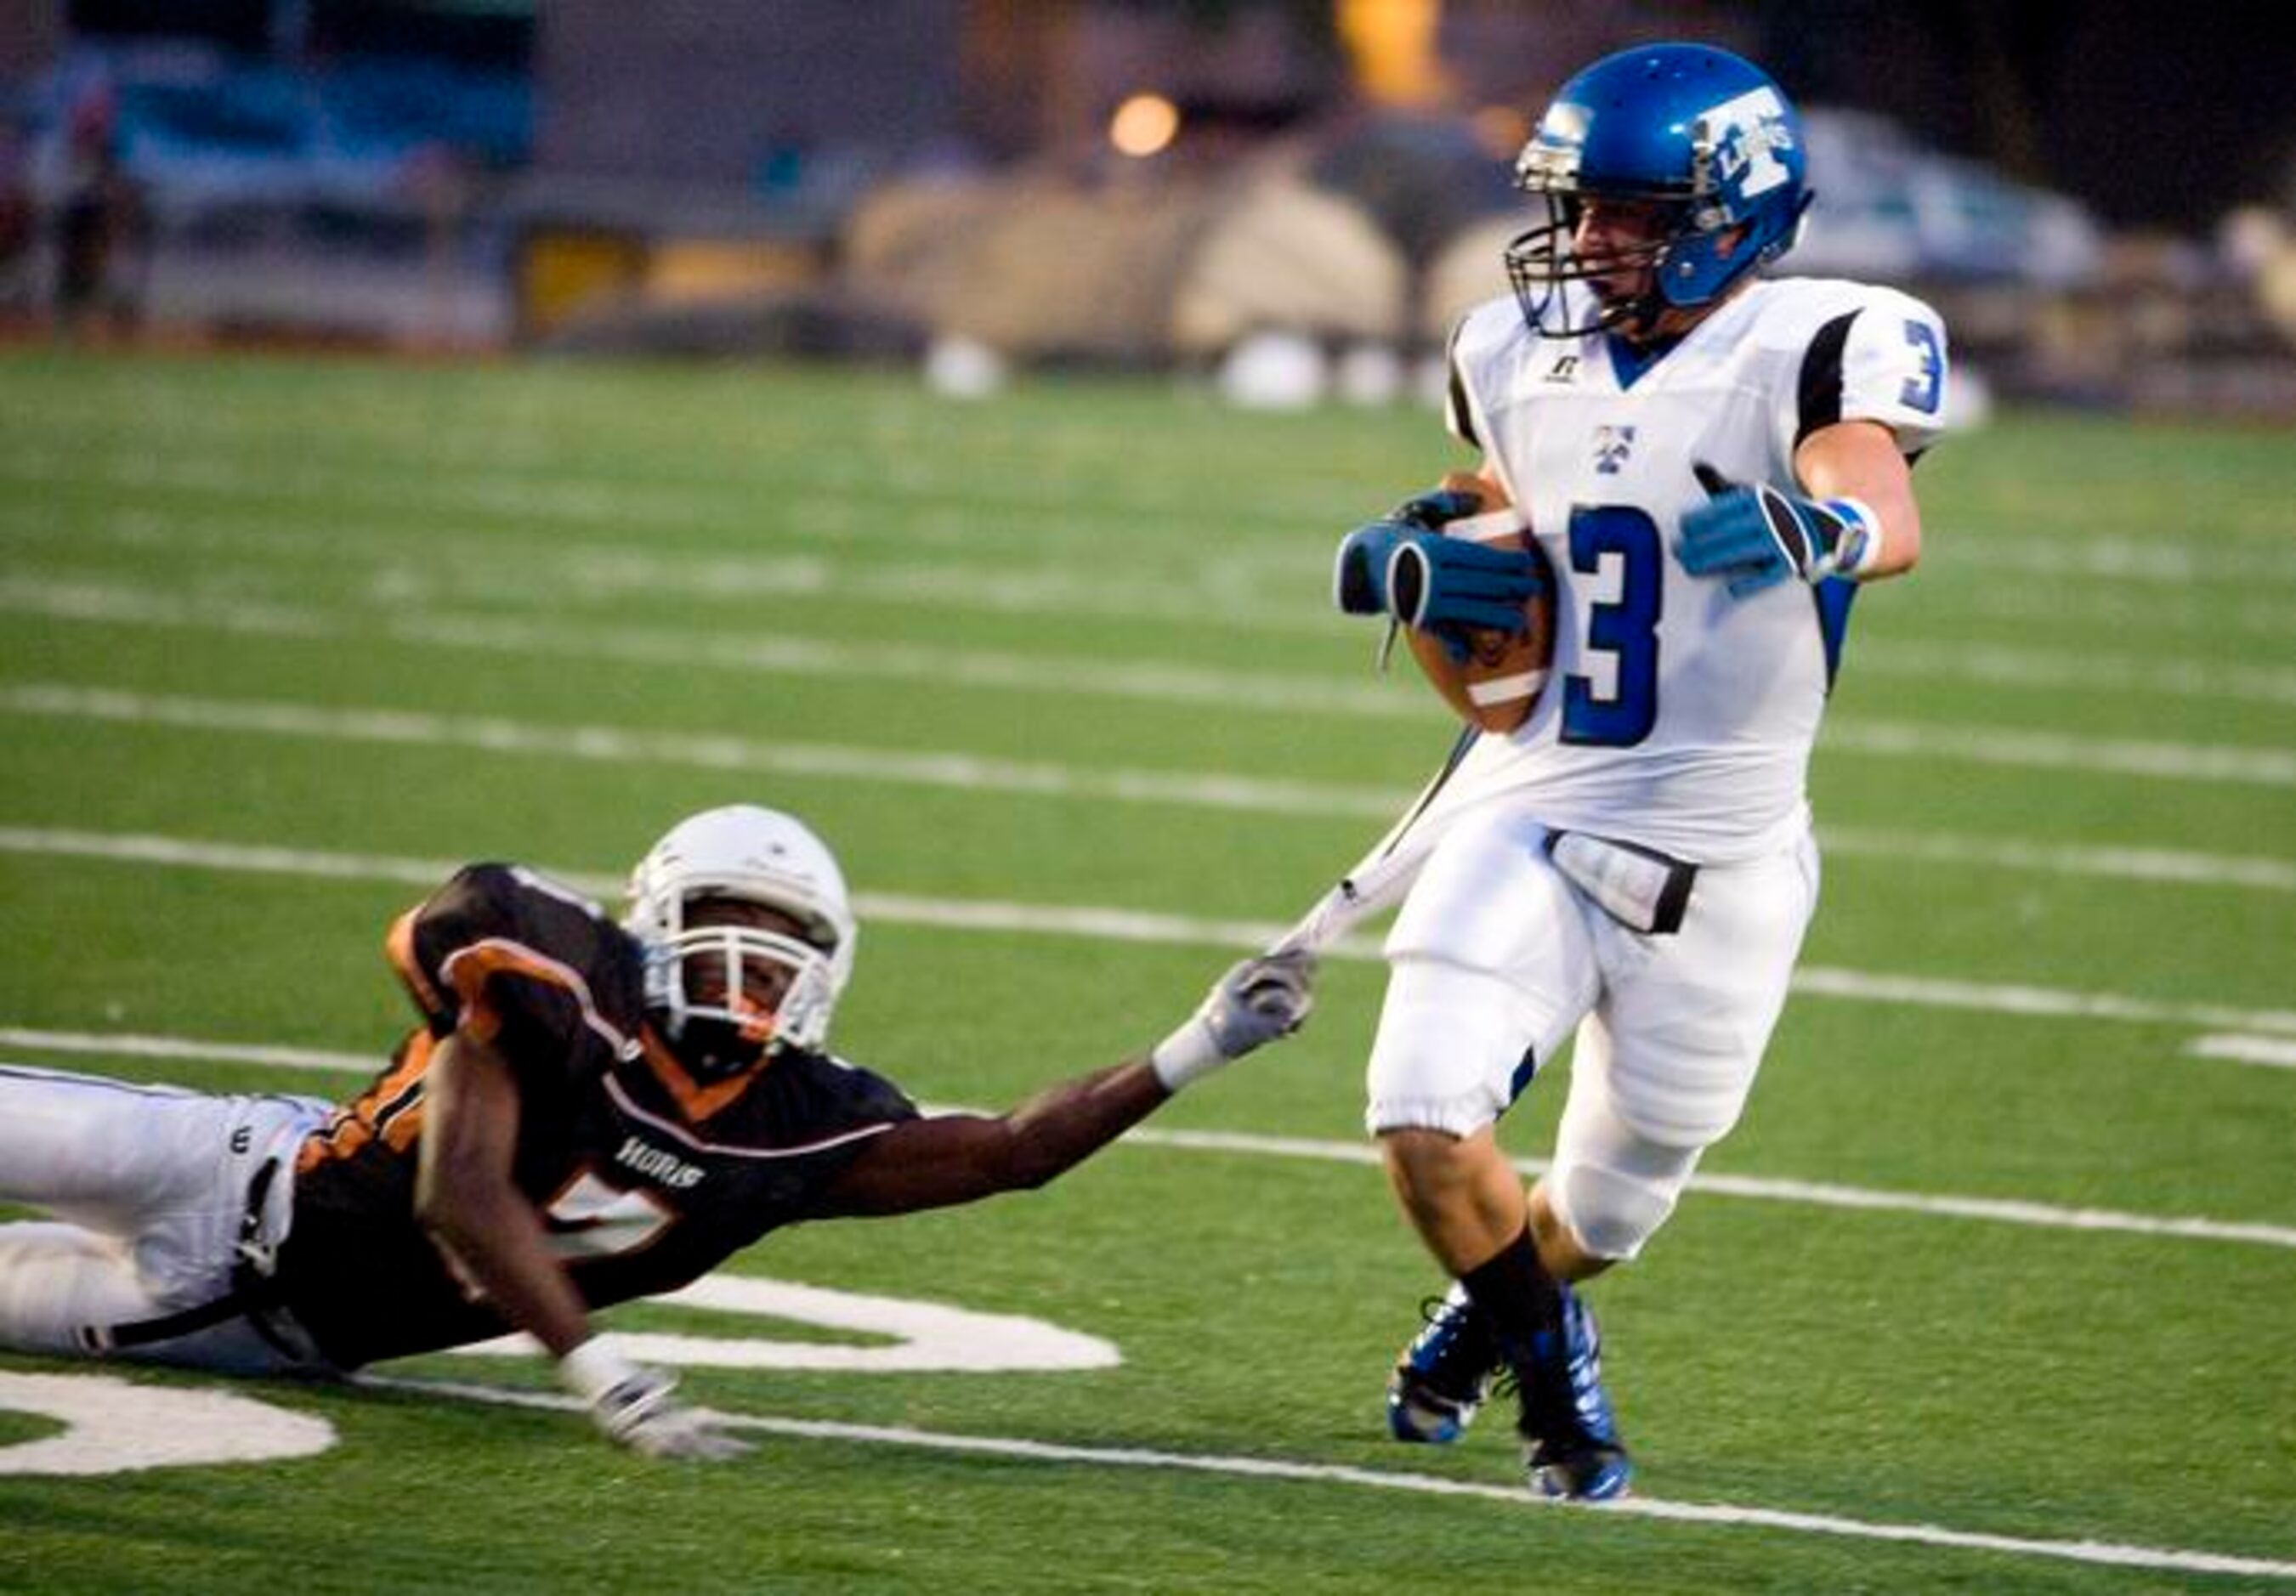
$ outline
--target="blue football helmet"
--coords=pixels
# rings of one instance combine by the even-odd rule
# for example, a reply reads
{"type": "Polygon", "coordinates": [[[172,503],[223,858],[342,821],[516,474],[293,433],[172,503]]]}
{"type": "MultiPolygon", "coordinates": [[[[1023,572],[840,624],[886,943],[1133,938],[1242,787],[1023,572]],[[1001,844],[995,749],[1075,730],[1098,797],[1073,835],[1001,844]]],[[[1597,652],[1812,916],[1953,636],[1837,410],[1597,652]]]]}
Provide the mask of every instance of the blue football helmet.
{"type": "Polygon", "coordinates": [[[1505,252],[1508,272],[1530,330],[1541,336],[1567,339],[1616,328],[1633,337],[1649,337],[1664,312],[1710,306],[1742,278],[1792,248],[1809,202],[1803,135],[1796,111],[1769,76],[1735,54],[1703,45],[1660,44],[1620,52],[1594,62],[1563,84],[1516,161],[1517,186],[1546,200],[1547,221],[1514,239],[1505,252]],[[1582,253],[1574,237],[1583,201],[1590,198],[1662,207],[1659,236],[1635,247],[1582,253]],[[1589,282],[1595,315],[1573,325],[1562,286],[1589,282]],[[1632,295],[1616,291],[1616,282],[1647,273],[1647,288],[1632,295]]]}

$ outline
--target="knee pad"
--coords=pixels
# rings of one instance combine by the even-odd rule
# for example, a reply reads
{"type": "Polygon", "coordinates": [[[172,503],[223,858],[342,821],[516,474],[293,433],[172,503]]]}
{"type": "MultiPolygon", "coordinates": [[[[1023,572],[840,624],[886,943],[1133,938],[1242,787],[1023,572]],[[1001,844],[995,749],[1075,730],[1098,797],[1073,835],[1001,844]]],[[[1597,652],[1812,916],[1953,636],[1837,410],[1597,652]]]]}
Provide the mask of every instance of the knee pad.
{"type": "Polygon", "coordinates": [[[1640,1169],[1629,1171],[1574,1160],[1557,1161],[1545,1181],[1553,1207],[1581,1248],[1594,1256],[1621,1261],[1633,1259],[1671,1214],[1698,1158],[1698,1150],[1685,1149],[1675,1160],[1655,1156],[1643,1162],[1640,1169]]]}

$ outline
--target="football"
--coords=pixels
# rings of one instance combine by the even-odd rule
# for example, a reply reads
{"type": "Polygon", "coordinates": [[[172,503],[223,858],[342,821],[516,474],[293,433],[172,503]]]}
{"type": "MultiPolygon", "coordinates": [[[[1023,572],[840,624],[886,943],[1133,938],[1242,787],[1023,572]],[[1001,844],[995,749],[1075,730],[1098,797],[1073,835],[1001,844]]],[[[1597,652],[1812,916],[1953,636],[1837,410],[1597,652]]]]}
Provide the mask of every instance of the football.
{"type": "Polygon", "coordinates": [[[1467,634],[1468,656],[1456,660],[1439,639],[1412,627],[1403,628],[1409,648],[1423,674],[1457,715],[1485,732],[1510,733],[1528,721],[1550,674],[1554,642],[1553,573],[1523,518],[1506,500],[1496,484],[1472,474],[1447,473],[1440,485],[1444,489],[1474,494],[1482,504],[1477,515],[1448,524],[1445,535],[1468,537],[1493,545],[1522,549],[1536,559],[1551,579],[1524,605],[1525,629],[1517,634],[1478,629],[1467,634]]]}

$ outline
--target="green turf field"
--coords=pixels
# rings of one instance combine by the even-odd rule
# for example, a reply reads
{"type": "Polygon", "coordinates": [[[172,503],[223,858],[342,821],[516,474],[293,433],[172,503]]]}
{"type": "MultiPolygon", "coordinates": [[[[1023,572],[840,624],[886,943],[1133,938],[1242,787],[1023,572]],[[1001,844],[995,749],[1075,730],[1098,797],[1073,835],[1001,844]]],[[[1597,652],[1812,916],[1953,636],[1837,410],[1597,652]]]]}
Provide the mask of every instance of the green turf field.
{"type": "MultiPolygon", "coordinates": [[[[1521,1497],[1504,1421],[1442,1453],[1384,1441],[1380,1387],[1434,1279],[1363,1149],[1357,1094],[1379,967],[1336,960],[1307,1035],[1195,1090],[1134,1138],[1043,1192],[935,1216],[789,1232],[736,1260],[738,1274],[1046,1322],[1120,1351],[1115,1367],[990,1372],[693,1367],[689,1390],[754,1422],[755,1456],[711,1472],[624,1457],[562,1409],[483,1399],[550,1390],[537,1364],[434,1357],[387,1371],[447,1389],[319,1390],[130,1372],[149,1402],[219,1390],[333,1430],[316,1454],[67,1477],[25,1473],[72,1367],[0,1356],[0,1588],[35,1590],[337,1590],[1972,1592],[2296,1589],[2296,442],[2287,434],[2013,414],[1939,449],[1920,471],[1931,540],[1921,574],[1863,599],[1814,782],[1827,857],[1826,903],[1749,1117],[1642,1262],[1593,1288],[1641,1494],[1627,1510],[1547,1509],[1521,1497]]],[[[1243,415],[1158,385],[1047,384],[959,406],[887,375],[523,365],[476,368],[0,356],[0,1059],[220,1088],[343,1093],[408,1019],[379,954],[385,922],[458,860],[513,856],[604,889],[680,814],[756,798],[807,814],[842,854],[866,927],[837,1042],[931,1101],[991,1106],[1154,1041],[1255,929],[1290,920],[1382,826],[1450,740],[1440,707],[1409,671],[1372,675],[1373,632],[1328,612],[1327,558],[1336,533],[1460,460],[1429,413],[1243,415]]],[[[620,1330],[885,1348],[887,1338],[680,1305],[617,1314],[620,1330]]],[[[1510,1118],[1513,1151],[1542,1154],[1562,1093],[1549,1079],[1510,1118]]],[[[213,1439],[238,1420],[152,1418],[141,1431],[213,1439]]]]}

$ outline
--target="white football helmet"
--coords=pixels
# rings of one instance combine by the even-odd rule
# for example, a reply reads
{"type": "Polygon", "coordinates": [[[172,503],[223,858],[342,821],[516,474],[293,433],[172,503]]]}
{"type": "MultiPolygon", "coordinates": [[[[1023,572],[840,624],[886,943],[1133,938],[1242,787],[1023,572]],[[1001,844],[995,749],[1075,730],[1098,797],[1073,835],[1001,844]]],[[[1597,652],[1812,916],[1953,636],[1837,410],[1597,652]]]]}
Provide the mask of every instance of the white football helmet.
{"type": "Polygon", "coordinates": [[[811,830],[788,814],[755,806],[737,804],[694,814],[670,829],[637,863],[631,879],[625,926],[646,948],[646,998],[672,1043],[737,1038],[748,1047],[700,1045],[680,1049],[682,1059],[709,1074],[727,1074],[757,1058],[761,1048],[785,1044],[815,1051],[825,1041],[833,1008],[852,972],[857,931],[841,872],[830,850],[811,830]],[[762,905],[790,916],[802,928],[800,937],[734,925],[692,927],[685,922],[688,904],[707,897],[732,898],[762,905]],[[756,959],[789,970],[791,984],[771,1008],[742,996],[743,964],[756,959]],[[723,960],[726,988],[722,1003],[696,1003],[690,995],[686,965],[696,958],[723,960]]]}

